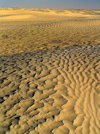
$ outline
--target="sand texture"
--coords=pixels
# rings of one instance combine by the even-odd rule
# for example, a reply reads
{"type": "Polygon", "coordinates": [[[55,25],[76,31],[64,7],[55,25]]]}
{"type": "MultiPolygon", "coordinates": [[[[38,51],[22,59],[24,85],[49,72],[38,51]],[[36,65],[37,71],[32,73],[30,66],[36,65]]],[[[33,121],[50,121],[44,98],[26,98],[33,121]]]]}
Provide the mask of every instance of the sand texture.
{"type": "Polygon", "coordinates": [[[100,44],[100,11],[98,10],[89,10],[91,11],[85,10],[64,10],[44,9],[2,9],[1,7],[0,12],[0,55],[10,55],[25,52],[25,53],[30,52],[41,50],[54,49],[72,46],[77,45],[77,46],[88,45],[96,45],[100,44]]]}
{"type": "Polygon", "coordinates": [[[9,8],[0,8],[0,134],[100,134],[100,10],[73,10],[51,9],[31,9],[9,8]]]}
{"type": "Polygon", "coordinates": [[[100,132],[100,45],[96,45],[94,46],[77,46],[66,48],[61,48],[57,50],[50,50],[27,53],[18,54],[10,56],[0,56],[0,83],[1,84],[0,89],[0,128],[1,134],[99,134],[100,132]]]}

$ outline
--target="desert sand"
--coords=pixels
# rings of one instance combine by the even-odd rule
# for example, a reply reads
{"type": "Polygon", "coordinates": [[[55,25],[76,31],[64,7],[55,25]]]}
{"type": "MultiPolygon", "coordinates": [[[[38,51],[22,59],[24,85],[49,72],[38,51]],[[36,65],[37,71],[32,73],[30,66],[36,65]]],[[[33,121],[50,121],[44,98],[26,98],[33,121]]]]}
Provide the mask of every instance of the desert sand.
{"type": "Polygon", "coordinates": [[[100,134],[100,11],[94,10],[86,11],[88,10],[69,10],[47,9],[23,9],[1,8],[0,11],[0,134],[100,134]]]}
{"type": "Polygon", "coordinates": [[[10,55],[25,52],[31,52],[39,50],[43,50],[61,48],[69,46],[78,45],[78,46],[87,45],[96,45],[100,44],[100,11],[94,10],[89,10],[91,11],[85,10],[70,10],[40,9],[11,9],[13,8],[6,9],[2,9],[1,7],[0,12],[0,55],[10,55]]]}

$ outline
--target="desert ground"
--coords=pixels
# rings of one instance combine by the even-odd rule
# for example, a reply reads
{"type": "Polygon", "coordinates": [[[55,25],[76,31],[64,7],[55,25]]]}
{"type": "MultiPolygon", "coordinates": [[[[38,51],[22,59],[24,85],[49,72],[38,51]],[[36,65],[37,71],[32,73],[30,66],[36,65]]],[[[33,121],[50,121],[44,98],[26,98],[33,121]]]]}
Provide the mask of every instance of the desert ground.
{"type": "Polygon", "coordinates": [[[38,9],[30,8],[32,9],[12,8],[0,8],[0,134],[100,134],[100,10],[84,10],[50,9],[38,9]]]}
{"type": "Polygon", "coordinates": [[[95,10],[97,11],[77,10],[69,10],[39,9],[2,9],[1,7],[0,12],[0,55],[10,55],[25,52],[23,53],[31,52],[39,50],[43,50],[59,48],[76,45],[96,45],[100,44],[100,11],[95,10]]]}

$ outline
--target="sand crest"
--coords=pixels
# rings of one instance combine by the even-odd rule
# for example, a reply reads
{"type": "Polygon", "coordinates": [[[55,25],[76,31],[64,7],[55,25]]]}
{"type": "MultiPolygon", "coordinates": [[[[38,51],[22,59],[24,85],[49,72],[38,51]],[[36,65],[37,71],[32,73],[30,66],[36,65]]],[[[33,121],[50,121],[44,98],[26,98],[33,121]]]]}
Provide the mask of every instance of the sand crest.
{"type": "Polygon", "coordinates": [[[7,134],[99,134],[100,132],[100,45],[96,45],[94,46],[83,46],[64,48],[56,50],[50,50],[27,53],[18,54],[10,56],[1,56],[0,59],[0,131],[2,134],[6,133],[7,134]]]}

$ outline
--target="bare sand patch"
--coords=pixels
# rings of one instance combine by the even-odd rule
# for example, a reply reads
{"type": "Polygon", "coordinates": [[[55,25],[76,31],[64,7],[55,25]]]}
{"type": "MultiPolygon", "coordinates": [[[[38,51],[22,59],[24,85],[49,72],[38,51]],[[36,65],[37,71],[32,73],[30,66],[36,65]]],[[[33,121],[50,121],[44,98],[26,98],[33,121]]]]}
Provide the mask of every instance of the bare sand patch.
{"type": "Polygon", "coordinates": [[[8,21],[11,20],[9,21],[16,20],[20,20],[27,19],[31,17],[31,15],[11,15],[13,16],[2,17],[3,22],[5,19],[5,21],[8,20],[8,21]]]}
{"type": "Polygon", "coordinates": [[[10,8],[8,9],[4,8],[0,8],[0,134],[100,134],[100,11],[90,10],[92,11],[84,10],[41,9],[24,9],[10,8]]]}
{"type": "Polygon", "coordinates": [[[79,46],[84,45],[96,45],[100,43],[100,13],[99,11],[91,10],[92,11],[84,10],[68,10],[48,9],[2,9],[1,7],[0,12],[0,55],[9,55],[17,53],[26,52],[24,53],[31,52],[41,50],[54,49],[77,45],[79,46]]]}
{"type": "Polygon", "coordinates": [[[12,134],[16,133],[21,134],[25,133],[26,134],[67,134],[71,133],[76,134],[99,134],[100,130],[100,117],[99,119],[100,113],[100,45],[96,45],[94,46],[81,46],[58,49],[59,50],[49,50],[30,53],[25,53],[9,56],[1,56],[0,59],[0,116],[0,129],[1,133],[12,134]]]}

